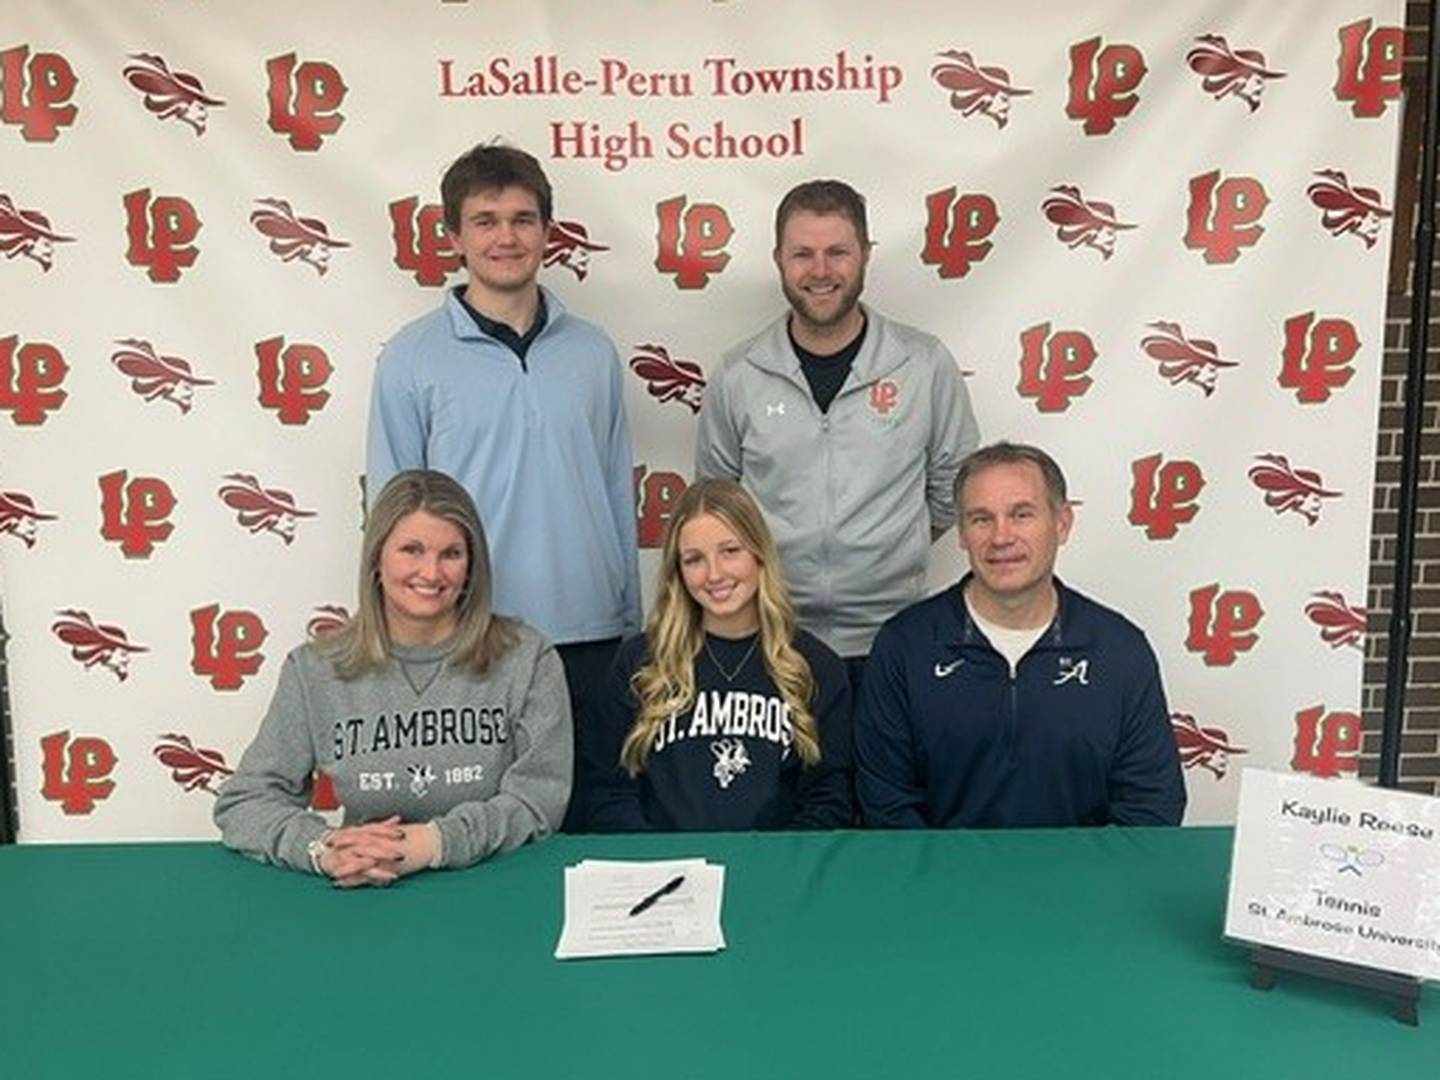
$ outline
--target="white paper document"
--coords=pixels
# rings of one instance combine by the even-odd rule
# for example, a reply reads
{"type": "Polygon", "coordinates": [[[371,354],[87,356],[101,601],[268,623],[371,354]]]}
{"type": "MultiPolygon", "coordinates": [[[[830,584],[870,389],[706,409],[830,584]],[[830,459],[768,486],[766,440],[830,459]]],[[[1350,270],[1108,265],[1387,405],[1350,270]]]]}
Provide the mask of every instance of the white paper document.
{"type": "Polygon", "coordinates": [[[656,954],[716,952],[725,946],[720,920],[725,867],[706,863],[703,859],[640,862],[586,860],[565,870],[565,918],[555,955],[557,959],[656,954]]]}

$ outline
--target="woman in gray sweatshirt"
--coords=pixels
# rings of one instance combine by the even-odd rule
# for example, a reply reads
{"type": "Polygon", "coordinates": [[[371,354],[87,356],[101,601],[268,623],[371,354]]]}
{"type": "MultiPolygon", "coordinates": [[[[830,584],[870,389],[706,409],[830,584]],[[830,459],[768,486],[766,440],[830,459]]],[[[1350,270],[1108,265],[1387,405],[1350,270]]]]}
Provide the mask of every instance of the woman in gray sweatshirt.
{"type": "Polygon", "coordinates": [[[439,472],[411,470],[393,476],[370,511],[364,534],[357,614],[342,630],[290,652],[261,728],[218,797],[214,815],[225,845],[268,862],[327,875],[341,886],[384,884],[421,869],[465,866],[551,833],[559,826],[571,791],[572,743],[570,708],[561,664],[552,645],[525,624],[493,614],[489,550],[472,500],[456,482],[439,472]],[[328,774],[344,812],[344,827],[333,829],[308,807],[316,769],[328,774]]]}

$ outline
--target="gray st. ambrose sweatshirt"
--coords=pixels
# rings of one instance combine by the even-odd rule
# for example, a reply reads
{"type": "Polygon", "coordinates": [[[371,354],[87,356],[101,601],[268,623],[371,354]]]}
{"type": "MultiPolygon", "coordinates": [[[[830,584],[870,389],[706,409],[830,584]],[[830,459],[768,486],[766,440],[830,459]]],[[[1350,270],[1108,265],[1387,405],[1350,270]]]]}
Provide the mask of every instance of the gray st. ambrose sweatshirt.
{"type": "Polygon", "coordinates": [[[553,647],[531,628],[517,624],[518,642],[481,677],[448,665],[449,643],[425,647],[396,647],[381,669],[344,681],[314,645],[300,646],[287,656],[274,696],[259,731],[219,795],[214,816],[227,846],[273,863],[310,871],[307,846],[327,829],[326,821],[308,809],[312,770],[322,768],[332,777],[347,826],[397,815],[407,822],[435,820],[441,833],[443,866],[459,868],[549,834],[559,827],[570,793],[573,747],[569,701],[561,663],[553,647]]]}

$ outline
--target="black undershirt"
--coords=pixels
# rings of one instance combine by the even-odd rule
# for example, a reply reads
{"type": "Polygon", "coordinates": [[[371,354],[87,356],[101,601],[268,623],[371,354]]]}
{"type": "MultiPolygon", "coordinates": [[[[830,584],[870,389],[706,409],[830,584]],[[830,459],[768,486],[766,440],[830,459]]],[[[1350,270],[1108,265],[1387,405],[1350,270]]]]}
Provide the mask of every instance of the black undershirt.
{"type": "Polygon", "coordinates": [[[797,343],[792,331],[787,327],[789,338],[815,401],[822,414],[828,413],[828,409],[849,375],[855,358],[862,347],[868,327],[868,318],[863,317],[860,330],[851,342],[838,351],[827,355],[818,354],[808,351],[797,343]]]}
{"type": "Polygon", "coordinates": [[[464,296],[465,286],[457,286],[454,291],[458,300],[482,332],[510,348],[521,361],[523,366],[530,345],[546,325],[548,314],[543,292],[539,294],[535,316],[530,327],[522,336],[507,324],[490,319],[472,306],[464,296]]]}

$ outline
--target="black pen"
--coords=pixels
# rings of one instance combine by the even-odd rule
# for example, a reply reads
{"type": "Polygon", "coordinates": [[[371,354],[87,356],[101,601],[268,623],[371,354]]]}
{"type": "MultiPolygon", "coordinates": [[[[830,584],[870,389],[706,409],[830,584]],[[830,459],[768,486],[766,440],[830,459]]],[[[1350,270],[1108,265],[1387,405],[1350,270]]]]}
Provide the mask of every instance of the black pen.
{"type": "Polygon", "coordinates": [[[631,917],[637,916],[647,910],[662,898],[678,890],[685,880],[683,873],[673,878],[665,884],[636,903],[628,912],[631,917]]]}

